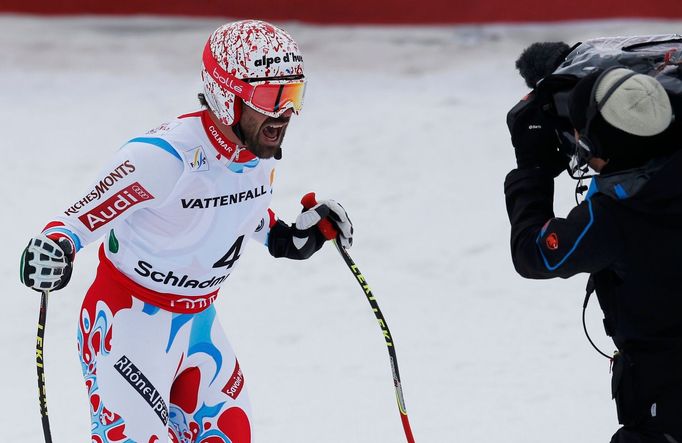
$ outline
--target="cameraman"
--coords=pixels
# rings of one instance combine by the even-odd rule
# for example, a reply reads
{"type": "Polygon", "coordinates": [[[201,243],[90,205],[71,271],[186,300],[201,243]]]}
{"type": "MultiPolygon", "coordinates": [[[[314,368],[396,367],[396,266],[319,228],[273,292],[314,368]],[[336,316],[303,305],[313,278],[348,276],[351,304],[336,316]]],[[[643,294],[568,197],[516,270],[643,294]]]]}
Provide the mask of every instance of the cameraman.
{"type": "Polygon", "coordinates": [[[518,167],[507,175],[504,186],[508,214],[511,224],[511,254],[516,271],[526,279],[567,278],[580,273],[589,273],[588,293],[595,290],[605,317],[605,329],[619,350],[613,357],[612,390],[620,423],[624,425],[612,438],[611,443],[682,443],[682,284],[678,273],[682,259],[682,156],[670,100],[660,83],[653,77],[618,68],[597,71],[579,80],[549,76],[540,82],[529,95],[512,109],[507,118],[518,167]],[[554,178],[568,168],[569,157],[557,149],[561,141],[556,135],[566,126],[575,137],[575,156],[596,172],[585,200],[572,209],[566,218],[555,217],[553,210],[554,178]],[[567,116],[560,119],[553,110],[558,91],[565,92],[567,116]]]}

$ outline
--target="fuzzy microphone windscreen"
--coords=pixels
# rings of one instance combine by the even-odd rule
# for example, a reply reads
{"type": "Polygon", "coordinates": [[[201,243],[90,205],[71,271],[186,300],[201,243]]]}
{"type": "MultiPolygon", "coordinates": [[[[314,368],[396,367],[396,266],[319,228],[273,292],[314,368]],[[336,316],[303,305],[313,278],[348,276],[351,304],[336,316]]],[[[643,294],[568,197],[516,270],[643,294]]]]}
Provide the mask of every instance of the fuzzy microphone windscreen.
{"type": "Polygon", "coordinates": [[[563,61],[570,51],[571,48],[564,42],[537,42],[532,44],[523,51],[516,62],[516,67],[529,88],[535,88],[538,82],[552,73],[563,61]]]}

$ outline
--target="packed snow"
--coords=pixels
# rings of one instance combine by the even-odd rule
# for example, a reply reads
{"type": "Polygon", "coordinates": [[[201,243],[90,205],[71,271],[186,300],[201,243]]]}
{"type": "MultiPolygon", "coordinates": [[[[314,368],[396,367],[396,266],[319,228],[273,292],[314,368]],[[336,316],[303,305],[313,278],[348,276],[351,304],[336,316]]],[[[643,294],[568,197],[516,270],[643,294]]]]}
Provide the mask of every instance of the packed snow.
{"type": "MultiPolygon", "coordinates": [[[[301,44],[309,81],[304,112],[290,125],[278,171],[273,208],[283,220],[292,221],[300,210],[299,198],[308,191],[343,202],[354,222],[356,235],[351,253],[375,293],[395,340],[407,407],[416,441],[436,443],[481,442],[607,442],[618,426],[610,394],[609,363],[588,345],[579,322],[586,276],[563,281],[526,281],[516,274],[511,263],[502,182],[515,163],[505,123],[506,112],[527,90],[513,65],[518,55],[532,41],[562,40],[572,43],[597,36],[675,32],[682,21],[605,21],[523,25],[415,27],[329,27],[280,22],[301,44]]],[[[35,338],[39,296],[19,283],[19,255],[30,237],[39,232],[50,217],[80,197],[104,161],[126,141],[175,116],[198,108],[200,54],[207,37],[224,20],[135,18],[39,18],[9,15],[0,17],[0,115],[3,151],[8,158],[1,176],[3,251],[1,262],[0,356],[0,422],[5,442],[42,442],[35,370],[35,338]]],[[[362,291],[331,244],[307,262],[275,260],[259,244],[253,242],[223,290],[216,306],[241,363],[254,407],[254,442],[404,442],[388,358],[382,335],[362,291]]],[[[48,408],[55,442],[86,442],[89,438],[88,405],[76,350],[75,332],[81,299],[95,275],[96,245],[79,252],[70,286],[51,296],[45,346],[48,408]]],[[[588,311],[588,326],[596,342],[606,351],[614,348],[603,332],[598,304],[594,300],[588,311]]],[[[557,213],[565,214],[573,203],[573,181],[563,177],[556,188],[557,213]]]]}

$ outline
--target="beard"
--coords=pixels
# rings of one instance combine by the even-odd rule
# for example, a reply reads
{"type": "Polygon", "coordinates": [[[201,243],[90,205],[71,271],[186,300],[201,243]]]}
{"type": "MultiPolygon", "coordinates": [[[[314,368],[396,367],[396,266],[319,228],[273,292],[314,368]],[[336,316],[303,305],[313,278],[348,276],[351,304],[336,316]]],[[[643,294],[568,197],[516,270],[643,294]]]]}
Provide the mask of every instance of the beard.
{"type": "Polygon", "coordinates": [[[246,149],[259,158],[264,159],[268,159],[274,157],[281,157],[281,146],[287,127],[286,125],[278,128],[274,128],[269,125],[281,125],[288,122],[289,118],[278,117],[280,118],[267,118],[260,126],[256,120],[241,119],[239,123],[243,136],[246,149]]]}

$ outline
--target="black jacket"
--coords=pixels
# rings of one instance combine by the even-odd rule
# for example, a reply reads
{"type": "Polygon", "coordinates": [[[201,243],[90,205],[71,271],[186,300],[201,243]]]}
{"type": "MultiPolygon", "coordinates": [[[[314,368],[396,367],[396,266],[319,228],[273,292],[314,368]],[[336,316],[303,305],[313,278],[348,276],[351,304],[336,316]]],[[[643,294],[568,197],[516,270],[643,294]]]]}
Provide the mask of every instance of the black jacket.
{"type": "Polygon", "coordinates": [[[589,273],[593,279],[598,299],[605,316],[605,326],[619,350],[633,356],[635,360],[647,360],[654,350],[666,360],[656,361],[634,375],[636,385],[645,386],[646,402],[653,400],[664,384],[682,384],[682,259],[682,150],[670,157],[653,160],[643,168],[594,178],[587,198],[570,212],[566,218],[555,217],[553,210],[553,178],[539,169],[517,169],[510,172],[505,179],[506,204],[511,224],[511,252],[515,268],[523,277],[539,279],[560,277],[567,278],[579,273],[589,273]]]}

